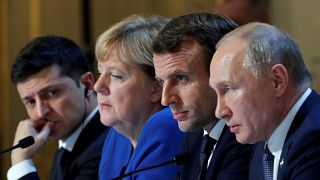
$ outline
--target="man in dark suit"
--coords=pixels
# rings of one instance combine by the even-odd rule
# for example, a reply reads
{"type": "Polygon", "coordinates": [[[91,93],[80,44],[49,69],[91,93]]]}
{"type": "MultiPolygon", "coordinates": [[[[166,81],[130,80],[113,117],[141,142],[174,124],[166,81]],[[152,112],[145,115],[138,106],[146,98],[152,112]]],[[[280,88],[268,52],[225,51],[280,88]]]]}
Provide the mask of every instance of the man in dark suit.
{"type": "Polygon", "coordinates": [[[320,96],[314,91],[310,89],[311,77],[304,63],[302,56],[298,47],[288,34],[279,30],[273,26],[261,23],[250,23],[228,34],[218,43],[216,52],[211,63],[210,85],[216,90],[218,97],[216,116],[225,119],[232,132],[235,133],[238,141],[245,144],[257,143],[250,164],[250,179],[254,180],[261,179],[277,179],[281,180],[294,179],[319,179],[320,165],[320,96]]]}
{"type": "Polygon", "coordinates": [[[180,130],[188,133],[188,137],[185,142],[184,146],[185,151],[192,152],[193,158],[192,162],[182,166],[178,178],[185,180],[204,179],[248,179],[249,160],[251,152],[251,146],[239,144],[236,140],[234,135],[230,133],[223,120],[220,120],[214,116],[214,112],[216,104],[216,94],[209,86],[209,68],[211,59],[215,51],[215,45],[222,36],[237,27],[233,21],[226,17],[208,13],[196,13],[178,17],[173,19],[162,29],[153,42],[153,48],[154,62],[156,73],[156,77],[163,86],[162,97],[162,104],[170,107],[175,119],[177,120],[180,130]],[[202,137],[205,140],[201,142],[202,137]]]}
{"type": "Polygon", "coordinates": [[[93,74],[90,70],[90,66],[86,57],[79,47],[73,42],[66,38],[58,36],[45,36],[36,38],[29,43],[21,50],[12,67],[11,76],[11,80],[16,86],[21,99],[26,108],[29,118],[20,122],[17,128],[14,143],[15,144],[24,137],[31,135],[35,138],[35,144],[25,149],[19,149],[12,151],[11,158],[13,166],[8,170],[8,179],[39,179],[36,169],[32,161],[32,157],[41,149],[48,139],[52,139],[59,140],[59,149],[56,153],[52,170],[51,179],[97,179],[101,149],[107,133],[107,128],[101,124],[97,106],[96,96],[93,89],[94,83],[94,78],[93,74]]]}

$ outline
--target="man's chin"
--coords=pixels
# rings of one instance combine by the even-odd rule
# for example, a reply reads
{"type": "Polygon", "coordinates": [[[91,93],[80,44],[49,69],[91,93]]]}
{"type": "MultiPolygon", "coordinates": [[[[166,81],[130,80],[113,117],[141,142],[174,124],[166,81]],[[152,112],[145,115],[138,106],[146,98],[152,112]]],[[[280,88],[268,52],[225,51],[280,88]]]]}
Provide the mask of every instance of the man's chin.
{"type": "Polygon", "coordinates": [[[236,140],[241,144],[255,144],[256,142],[257,141],[252,141],[251,139],[243,137],[238,134],[236,134],[236,140]]]}
{"type": "Polygon", "coordinates": [[[53,140],[58,140],[63,139],[65,138],[61,135],[56,133],[50,133],[49,137],[48,138],[48,139],[53,140]]]}
{"type": "Polygon", "coordinates": [[[192,132],[196,131],[200,129],[202,129],[202,127],[199,127],[201,128],[191,126],[184,123],[178,123],[178,124],[180,131],[185,132],[192,132]]]}

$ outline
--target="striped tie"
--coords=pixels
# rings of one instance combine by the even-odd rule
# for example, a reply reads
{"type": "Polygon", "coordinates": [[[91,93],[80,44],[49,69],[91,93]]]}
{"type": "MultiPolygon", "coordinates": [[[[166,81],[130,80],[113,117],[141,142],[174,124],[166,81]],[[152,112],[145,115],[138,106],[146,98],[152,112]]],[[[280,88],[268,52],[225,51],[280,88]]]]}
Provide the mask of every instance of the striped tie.
{"type": "Polygon", "coordinates": [[[263,161],[264,174],[265,180],[272,180],[273,178],[273,171],[274,157],[270,151],[269,150],[268,146],[266,145],[264,150],[263,161]]]}

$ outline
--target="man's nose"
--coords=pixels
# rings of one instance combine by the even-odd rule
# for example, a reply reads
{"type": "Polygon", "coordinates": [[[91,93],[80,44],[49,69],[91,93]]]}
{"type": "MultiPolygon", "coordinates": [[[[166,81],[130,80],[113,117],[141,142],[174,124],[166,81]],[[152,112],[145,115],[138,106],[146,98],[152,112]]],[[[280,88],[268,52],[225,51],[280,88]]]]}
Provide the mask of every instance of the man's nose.
{"type": "Polygon", "coordinates": [[[38,101],[37,105],[36,109],[37,107],[37,119],[46,119],[47,116],[51,109],[49,103],[45,101],[38,101]]]}
{"type": "Polygon", "coordinates": [[[220,119],[229,120],[231,118],[232,114],[231,110],[230,110],[226,104],[223,99],[218,97],[217,99],[217,103],[215,113],[216,117],[220,119]]]}
{"type": "Polygon", "coordinates": [[[176,93],[175,93],[173,88],[169,85],[165,84],[164,83],[162,93],[161,104],[164,106],[169,106],[174,104],[178,102],[178,97],[176,93]]]}

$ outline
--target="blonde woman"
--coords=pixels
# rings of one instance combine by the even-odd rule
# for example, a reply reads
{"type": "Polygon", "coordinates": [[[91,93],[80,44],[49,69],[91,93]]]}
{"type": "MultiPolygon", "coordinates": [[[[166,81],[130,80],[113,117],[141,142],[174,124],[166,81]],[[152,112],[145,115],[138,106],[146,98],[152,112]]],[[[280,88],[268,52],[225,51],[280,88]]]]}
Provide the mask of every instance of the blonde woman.
{"type": "MultiPolygon", "coordinates": [[[[94,87],[97,93],[101,120],[104,125],[113,127],[105,142],[100,165],[99,175],[100,179],[110,179],[125,173],[154,165],[172,159],[173,156],[180,153],[180,146],[183,135],[180,131],[176,122],[173,118],[170,109],[161,105],[161,96],[162,88],[155,78],[155,74],[153,64],[151,47],[153,39],[161,29],[169,21],[161,17],[150,17],[146,18],[139,16],[131,16],[116,24],[99,36],[96,43],[96,57],[98,61],[98,69],[100,76],[94,87]]],[[[150,170],[127,177],[127,179],[173,179],[179,168],[175,164],[150,170]]]]}

